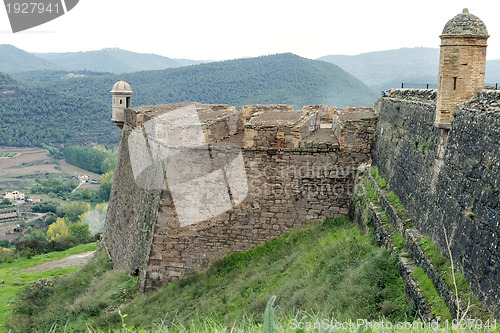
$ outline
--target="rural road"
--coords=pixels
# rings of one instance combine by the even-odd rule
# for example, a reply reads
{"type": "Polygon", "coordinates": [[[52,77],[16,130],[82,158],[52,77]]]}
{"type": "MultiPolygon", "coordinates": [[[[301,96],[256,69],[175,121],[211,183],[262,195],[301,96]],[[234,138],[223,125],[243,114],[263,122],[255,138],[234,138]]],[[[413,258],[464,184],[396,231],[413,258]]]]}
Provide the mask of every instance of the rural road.
{"type": "Polygon", "coordinates": [[[41,271],[45,271],[57,268],[79,267],[85,265],[94,255],[95,251],[87,251],[89,252],[84,252],[77,254],[71,255],[65,258],[57,260],[46,262],[29,268],[19,269],[22,271],[34,271],[32,270],[41,271]]]}

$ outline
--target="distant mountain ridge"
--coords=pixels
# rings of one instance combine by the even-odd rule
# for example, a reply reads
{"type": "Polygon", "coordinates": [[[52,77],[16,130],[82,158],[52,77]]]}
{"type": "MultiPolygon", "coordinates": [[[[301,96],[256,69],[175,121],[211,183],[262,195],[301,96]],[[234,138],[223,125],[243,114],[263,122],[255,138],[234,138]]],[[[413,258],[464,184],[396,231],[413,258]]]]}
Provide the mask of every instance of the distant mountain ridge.
{"type": "Polygon", "coordinates": [[[53,70],[57,69],[57,66],[49,61],[33,55],[27,52],[8,44],[0,44],[0,72],[9,74],[12,73],[36,70],[53,70]]]}
{"type": "Polygon", "coordinates": [[[0,47],[0,72],[10,74],[25,72],[29,71],[50,70],[81,71],[83,70],[97,72],[109,72],[117,74],[141,71],[174,68],[208,62],[185,59],[175,59],[153,54],[140,53],[113,48],[94,51],[62,53],[30,53],[8,44],[2,44],[0,47]]]}
{"type": "MultiPolygon", "coordinates": [[[[422,84],[422,88],[427,83],[437,85],[439,65],[439,48],[427,48],[419,47],[417,48],[408,48],[364,53],[352,56],[344,55],[331,55],[318,58],[318,60],[334,63],[349,73],[358,78],[369,86],[375,89],[384,89],[400,87],[402,83],[422,84]]],[[[487,61],[486,76],[486,83],[489,84],[500,81],[500,59],[496,59],[487,61]]]]}
{"type": "Polygon", "coordinates": [[[140,53],[114,48],[108,48],[96,51],[61,53],[34,53],[36,56],[58,65],[61,69],[70,70],[84,70],[100,72],[109,72],[117,74],[141,71],[174,68],[202,63],[207,61],[197,61],[185,59],[175,59],[153,54],[140,53]]]}

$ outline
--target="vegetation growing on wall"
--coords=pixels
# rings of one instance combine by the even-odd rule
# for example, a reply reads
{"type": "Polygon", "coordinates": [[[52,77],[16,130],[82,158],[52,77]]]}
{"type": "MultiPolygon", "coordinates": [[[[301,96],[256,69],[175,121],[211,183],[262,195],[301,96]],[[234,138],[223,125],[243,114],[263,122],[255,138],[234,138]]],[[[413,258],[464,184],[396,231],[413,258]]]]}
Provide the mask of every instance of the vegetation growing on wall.
{"type": "MultiPolygon", "coordinates": [[[[453,269],[450,260],[442,254],[435,244],[428,237],[416,236],[420,234],[412,232],[413,237],[418,237],[416,242],[408,238],[408,232],[413,226],[413,222],[396,195],[387,189],[387,183],[379,174],[378,170],[372,166],[367,175],[361,177],[358,184],[353,205],[361,212],[365,211],[367,207],[360,204],[363,200],[364,193],[373,205],[366,213],[370,217],[366,221],[376,218],[379,224],[377,232],[381,238],[381,242],[392,248],[394,252],[405,257],[410,257],[419,253],[415,248],[421,249],[424,255],[432,264],[432,269],[436,271],[439,279],[443,279],[447,286],[446,290],[437,289],[433,284],[437,282],[432,280],[428,276],[435,276],[425,266],[412,270],[411,275],[417,284],[433,314],[442,318],[452,319],[450,312],[442,296],[451,291],[458,296],[458,302],[460,302],[460,310],[455,314],[459,317],[466,313],[473,318],[488,319],[492,317],[472,293],[469,285],[461,273],[453,269]],[[411,255],[406,253],[407,241],[411,242],[411,255]],[[397,225],[401,225],[404,230],[404,235],[398,231],[397,225]],[[390,207],[381,204],[384,200],[390,207]],[[385,213],[391,210],[396,213],[390,214],[385,213]],[[399,218],[399,222],[393,220],[399,218]]],[[[425,259],[418,257],[415,261],[420,262],[425,259]]]]}

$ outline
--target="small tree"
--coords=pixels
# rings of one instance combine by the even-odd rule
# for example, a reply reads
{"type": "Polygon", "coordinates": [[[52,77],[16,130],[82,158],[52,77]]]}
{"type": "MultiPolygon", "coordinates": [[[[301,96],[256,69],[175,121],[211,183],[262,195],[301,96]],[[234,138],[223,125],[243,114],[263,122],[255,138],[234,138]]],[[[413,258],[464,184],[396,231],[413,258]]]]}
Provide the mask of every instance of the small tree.
{"type": "Polygon", "coordinates": [[[114,165],[113,164],[109,158],[105,158],[107,159],[104,159],[100,166],[100,169],[103,174],[107,173],[113,170],[114,169],[114,165]]]}
{"type": "Polygon", "coordinates": [[[110,171],[105,174],[101,176],[101,182],[99,190],[97,192],[97,197],[101,202],[105,202],[109,201],[110,194],[114,175],[114,171],[110,171]]]}
{"type": "Polygon", "coordinates": [[[47,232],[47,237],[51,239],[49,240],[54,240],[59,239],[59,238],[68,236],[69,232],[69,231],[65,218],[58,218],[55,223],[51,224],[48,229],[47,232]]]}
{"type": "Polygon", "coordinates": [[[74,239],[78,242],[84,243],[89,242],[92,240],[92,235],[87,224],[78,223],[74,223],[69,226],[69,233],[70,237],[74,239]]]}
{"type": "Polygon", "coordinates": [[[63,211],[65,218],[71,222],[76,222],[79,220],[79,216],[90,210],[91,207],[89,203],[83,202],[75,201],[66,205],[63,209],[63,211]]]}

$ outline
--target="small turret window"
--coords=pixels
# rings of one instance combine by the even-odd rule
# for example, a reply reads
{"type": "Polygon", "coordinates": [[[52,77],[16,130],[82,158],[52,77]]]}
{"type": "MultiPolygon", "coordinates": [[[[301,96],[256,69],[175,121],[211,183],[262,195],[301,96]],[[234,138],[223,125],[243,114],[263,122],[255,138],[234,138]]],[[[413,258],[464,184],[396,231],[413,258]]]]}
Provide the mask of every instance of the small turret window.
{"type": "Polygon", "coordinates": [[[131,97],[126,97],[126,108],[130,108],[131,106],[131,97]]]}
{"type": "Polygon", "coordinates": [[[119,104],[122,105],[123,104],[123,100],[121,98],[119,104]]]}
{"type": "Polygon", "coordinates": [[[453,90],[456,90],[457,84],[457,77],[452,78],[454,79],[453,90]]]}

